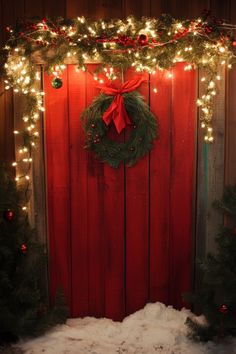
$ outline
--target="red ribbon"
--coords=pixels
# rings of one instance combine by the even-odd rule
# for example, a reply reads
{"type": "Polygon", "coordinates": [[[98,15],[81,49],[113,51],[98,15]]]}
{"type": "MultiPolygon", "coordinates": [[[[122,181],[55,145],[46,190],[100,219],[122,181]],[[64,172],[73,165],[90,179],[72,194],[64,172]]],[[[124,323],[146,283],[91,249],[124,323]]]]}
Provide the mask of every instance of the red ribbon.
{"type": "Polygon", "coordinates": [[[118,90],[110,86],[103,86],[99,85],[98,87],[101,91],[107,95],[115,96],[110,106],[104,113],[102,118],[106,125],[109,125],[113,121],[115,126],[118,133],[121,133],[124,128],[128,125],[131,125],[131,123],[125,108],[124,104],[124,100],[122,94],[125,93],[130,92],[134,90],[140,86],[142,82],[147,81],[140,77],[135,77],[134,79],[126,81],[118,90]]]}

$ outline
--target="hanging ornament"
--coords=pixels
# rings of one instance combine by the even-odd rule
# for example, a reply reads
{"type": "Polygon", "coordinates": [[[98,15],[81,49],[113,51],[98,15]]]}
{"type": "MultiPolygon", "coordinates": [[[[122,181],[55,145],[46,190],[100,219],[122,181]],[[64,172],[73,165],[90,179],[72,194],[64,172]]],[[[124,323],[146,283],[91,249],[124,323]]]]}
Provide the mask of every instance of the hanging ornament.
{"type": "Polygon", "coordinates": [[[228,314],[228,312],[229,310],[227,305],[223,304],[219,307],[219,312],[223,314],[224,315],[228,314]]]}
{"type": "Polygon", "coordinates": [[[9,209],[8,209],[4,211],[3,215],[5,219],[5,220],[10,221],[14,218],[14,214],[13,210],[9,209]]]}
{"type": "Polygon", "coordinates": [[[27,246],[26,244],[22,244],[21,247],[21,251],[23,254],[27,253],[27,249],[28,251],[27,246]]]}
{"type": "Polygon", "coordinates": [[[144,46],[148,44],[148,36],[145,34],[140,34],[138,37],[138,41],[139,45],[144,46]]]}
{"type": "Polygon", "coordinates": [[[234,227],[233,230],[233,234],[236,235],[236,227],[234,227]]]}
{"type": "Polygon", "coordinates": [[[56,89],[58,89],[62,87],[63,83],[62,79],[58,78],[60,77],[55,77],[52,81],[52,87],[56,89]]]}
{"type": "Polygon", "coordinates": [[[236,46],[236,39],[234,39],[232,43],[233,46],[236,46]]]}

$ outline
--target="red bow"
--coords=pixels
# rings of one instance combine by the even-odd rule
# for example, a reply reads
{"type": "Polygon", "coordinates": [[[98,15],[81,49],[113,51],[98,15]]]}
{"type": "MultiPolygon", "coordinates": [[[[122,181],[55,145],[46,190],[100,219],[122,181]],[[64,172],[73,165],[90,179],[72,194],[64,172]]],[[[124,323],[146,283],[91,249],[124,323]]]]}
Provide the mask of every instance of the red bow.
{"type": "Polygon", "coordinates": [[[99,85],[98,88],[107,95],[115,96],[110,106],[104,113],[102,118],[107,126],[111,123],[112,119],[119,134],[127,125],[131,125],[131,123],[125,108],[124,104],[124,100],[122,94],[128,92],[132,91],[139,87],[142,82],[147,81],[139,76],[135,78],[127,81],[118,89],[113,88],[109,86],[103,86],[99,85]]]}

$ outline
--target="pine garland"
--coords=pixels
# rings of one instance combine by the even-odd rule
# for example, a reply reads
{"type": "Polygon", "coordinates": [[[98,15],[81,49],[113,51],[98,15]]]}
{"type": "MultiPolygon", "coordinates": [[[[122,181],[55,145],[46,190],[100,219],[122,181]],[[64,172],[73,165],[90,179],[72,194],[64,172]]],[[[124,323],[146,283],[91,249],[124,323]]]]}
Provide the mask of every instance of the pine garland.
{"type": "Polygon", "coordinates": [[[155,117],[150,111],[148,106],[144,101],[141,95],[136,90],[123,95],[125,108],[132,123],[132,130],[129,135],[129,137],[122,142],[118,142],[110,139],[107,135],[109,128],[102,119],[103,114],[112,103],[113,97],[103,94],[95,98],[92,104],[83,112],[82,117],[84,124],[84,128],[86,135],[86,148],[87,148],[95,152],[97,156],[104,162],[106,162],[112,167],[116,168],[123,162],[130,166],[134,165],[139,159],[149,152],[153,144],[153,140],[158,136],[157,127],[157,122],[155,117]]]}

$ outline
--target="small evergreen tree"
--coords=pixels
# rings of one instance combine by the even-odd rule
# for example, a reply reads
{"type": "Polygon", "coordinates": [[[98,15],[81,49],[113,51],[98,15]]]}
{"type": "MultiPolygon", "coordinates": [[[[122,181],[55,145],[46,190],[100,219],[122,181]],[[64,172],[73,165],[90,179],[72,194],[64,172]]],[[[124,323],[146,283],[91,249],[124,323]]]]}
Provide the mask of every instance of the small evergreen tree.
{"type": "Polygon", "coordinates": [[[214,204],[227,218],[227,227],[222,227],[216,239],[217,250],[217,254],[208,254],[206,260],[201,265],[203,272],[203,278],[201,288],[192,298],[193,302],[197,308],[200,308],[202,313],[205,316],[206,324],[200,323],[194,318],[188,318],[187,323],[191,329],[190,337],[206,341],[218,337],[222,337],[226,335],[236,335],[236,185],[227,187],[224,192],[222,199],[214,204]]]}
{"type": "Polygon", "coordinates": [[[10,177],[2,166],[0,166],[0,344],[16,340],[21,336],[39,334],[46,330],[51,325],[65,321],[67,312],[63,302],[61,294],[59,294],[56,306],[50,311],[43,298],[40,285],[43,275],[46,271],[46,258],[43,245],[37,239],[35,230],[30,227],[27,216],[22,210],[19,204],[19,194],[16,187],[14,179],[10,177]]]}

